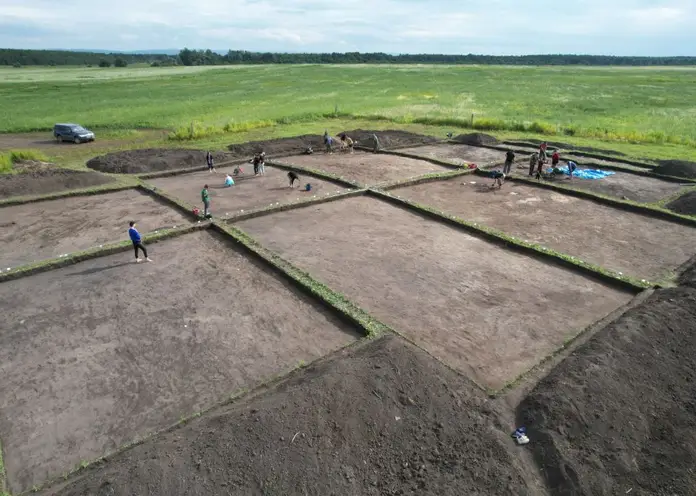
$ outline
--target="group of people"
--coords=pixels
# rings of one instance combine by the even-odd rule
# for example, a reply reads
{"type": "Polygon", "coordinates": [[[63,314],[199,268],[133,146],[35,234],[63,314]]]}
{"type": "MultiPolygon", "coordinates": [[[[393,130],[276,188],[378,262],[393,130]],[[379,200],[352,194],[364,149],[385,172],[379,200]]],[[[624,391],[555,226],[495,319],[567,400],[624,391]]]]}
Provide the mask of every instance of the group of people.
{"type": "MultiPolygon", "coordinates": [[[[344,132],[337,134],[339,141],[341,151],[345,151],[350,153],[354,153],[355,141],[351,138],[344,132]]],[[[326,129],[323,138],[325,149],[325,153],[332,154],[334,150],[334,138],[330,135],[326,129]]]]}
{"type": "MultiPolygon", "coordinates": [[[[529,163],[529,177],[535,177],[539,181],[543,176],[544,168],[548,160],[548,144],[544,142],[540,145],[539,150],[535,152],[530,156],[529,163]]],[[[510,175],[515,158],[515,154],[513,150],[506,151],[506,159],[502,171],[492,171],[491,176],[494,180],[492,187],[501,187],[506,177],[510,175]]],[[[558,174],[562,172],[559,167],[560,161],[560,152],[556,148],[551,155],[552,174],[558,174]]],[[[578,168],[575,162],[568,160],[567,163],[569,177],[572,181],[574,171],[578,168]]]]}

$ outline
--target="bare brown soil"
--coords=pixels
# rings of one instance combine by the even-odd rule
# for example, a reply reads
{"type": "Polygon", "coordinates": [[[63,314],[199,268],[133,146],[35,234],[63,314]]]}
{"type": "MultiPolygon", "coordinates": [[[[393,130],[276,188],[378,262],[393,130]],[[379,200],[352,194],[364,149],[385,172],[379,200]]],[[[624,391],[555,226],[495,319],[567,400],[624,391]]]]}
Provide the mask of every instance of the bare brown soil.
{"type": "Polygon", "coordinates": [[[337,152],[332,154],[319,153],[312,155],[306,155],[278,158],[277,162],[281,163],[301,166],[317,170],[322,170],[343,178],[357,182],[364,185],[370,185],[401,180],[428,174],[447,172],[452,170],[426,161],[385,154],[362,153],[357,151],[353,154],[337,152]]]}
{"type": "Polygon", "coordinates": [[[494,136],[482,133],[471,133],[467,134],[461,134],[453,138],[453,140],[463,144],[476,146],[487,145],[494,145],[498,144],[498,140],[494,136]]]}
{"type": "Polygon", "coordinates": [[[696,179],[696,162],[677,160],[664,160],[660,161],[660,165],[654,169],[654,172],[659,174],[677,177],[696,179]]]}
{"type": "MultiPolygon", "coordinates": [[[[302,154],[307,147],[311,146],[317,152],[323,150],[323,132],[318,134],[311,134],[292,137],[250,142],[230,145],[227,149],[237,158],[249,158],[263,150],[269,157],[284,156],[302,154]]],[[[330,130],[329,133],[334,137],[343,131],[360,145],[374,147],[374,142],[371,135],[376,134],[382,148],[396,148],[436,142],[437,138],[398,130],[366,130],[359,129],[342,131],[330,130]]]]}
{"type": "Polygon", "coordinates": [[[354,340],[358,334],[313,302],[212,234],[199,232],[149,246],[154,263],[135,265],[131,251],[0,284],[3,318],[0,327],[0,431],[10,490],[16,493],[30,489],[32,485],[71,470],[83,460],[89,460],[109,452],[127,442],[177,422],[184,415],[190,415],[260,381],[314,359],[354,340]]]}
{"type": "Polygon", "coordinates": [[[490,190],[491,179],[472,176],[463,180],[459,178],[398,189],[391,193],[443,210],[448,213],[495,228],[522,239],[534,242],[601,266],[652,281],[659,281],[690,258],[694,251],[696,229],[618,209],[613,209],[593,202],[552,191],[509,181],[499,190],[490,190]]]}
{"type": "Polygon", "coordinates": [[[569,176],[565,176],[553,179],[552,182],[577,189],[590,191],[622,199],[645,203],[652,203],[673,195],[686,188],[678,183],[661,180],[656,178],[621,172],[616,173],[603,179],[583,179],[575,177],[571,180],[569,176]]]}
{"type": "Polygon", "coordinates": [[[496,248],[484,241],[375,199],[358,197],[239,222],[238,226],[274,251],[294,262],[374,315],[479,383],[495,390],[531,367],[586,327],[628,301],[631,297],[576,274],[529,257],[496,248]]]}
{"type": "MultiPolygon", "coordinates": [[[[107,173],[124,174],[138,174],[195,167],[206,167],[205,150],[181,149],[157,149],[139,149],[113,152],[89,160],[86,165],[91,169],[107,173]]],[[[211,151],[215,162],[223,162],[236,158],[232,155],[224,152],[211,151]]]]}
{"type": "Polygon", "coordinates": [[[696,215],[696,191],[691,191],[675,199],[667,204],[665,207],[677,213],[685,215],[696,215]]]}
{"type": "Polygon", "coordinates": [[[505,160],[505,152],[500,151],[487,148],[465,145],[445,144],[438,144],[404,149],[400,149],[399,152],[412,154],[440,160],[448,162],[454,165],[465,165],[473,163],[481,166],[485,165],[498,164],[502,165],[505,160]]]}
{"type": "Polygon", "coordinates": [[[96,172],[80,171],[57,168],[51,164],[31,164],[27,165],[19,164],[14,167],[20,171],[17,173],[0,175],[0,199],[22,196],[29,196],[40,195],[74,189],[88,188],[114,182],[113,178],[96,172]]]}
{"type": "Polygon", "coordinates": [[[308,368],[265,393],[219,411],[110,459],[107,463],[43,493],[59,496],[98,495],[126,496],[135,494],[166,495],[399,495],[410,494],[448,496],[468,494],[542,495],[532,472],[526,471],[517,456],[520,450],[511,443],[507,432],[495,426],[495,412],[486,406],[486,398],[467,381],[401,339],[388,336],[308,368]]]}
{"type": "Polygon", "coordinates": [[[215,216],[237,213],[241,210],[249,210],[266,207],[271,205],[288,203],[305,199],[343,192],[347,189],[335,184],[300,174],[300,183],[295,182],[295,187],[290,189],[286,171],[266,166],[264,176],[254,176],[252,164],[243,165],[244,175],[235,179],[235,185],[229,188],[222,186],[227,173],[232,174],[233,167],[218,169],[217,174],[212,174],[207,171],[164,178],[148,180],[149,183],[170,194],[202,209],[201,192],[204,185],[208,183],[212,211],[215,216]],[[308,193],[300,190],[307,183],[312,184],[312,191],[308,193]]]}
{"type": "Polygon", "coordinates": [[[128,190],[118,192],[88,196],[75,197],[4,207],[0,208],[0,266],[3,270],[34,261],[50,258],[112,242],[128,240],[128,223],[132,220],[136,222],[138,230],[143,233],[184,224],[189,222],[181,213],[157,201],[152,197],[136,190],[128,190]]]}
{"type": "Polygon", "coordinates": [[[692,495],[696,486],[696,380],[696,289],[677,288],[657,291],[642,305],[631,310],[618,320],[601,331],[552,371],[521,404],[518,411],[519,423],[527,427],[531,441],[529,445],[548,483],[551,494],[576,495],[692,495]]]}

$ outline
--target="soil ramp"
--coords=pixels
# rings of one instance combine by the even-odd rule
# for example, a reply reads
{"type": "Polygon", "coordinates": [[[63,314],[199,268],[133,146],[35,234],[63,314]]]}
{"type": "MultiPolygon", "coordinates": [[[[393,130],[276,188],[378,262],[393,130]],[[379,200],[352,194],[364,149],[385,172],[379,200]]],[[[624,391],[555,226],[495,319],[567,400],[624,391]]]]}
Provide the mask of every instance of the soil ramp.
{"type": "MultiPolygon", "coordinates": [[[[119,174],[138,174],[161,171],[183,169],[206,165],[205,157],[206,153],[204,150],[186,149],[140,149],[115,152],[96,157],[88,161],[86,165],[91,169],[103,172],[119,174]]],[[[215,163],[235,159],[233,155],[223,152],[212,152],[215,163]]]]}
{"type": "Polygon", "coordinates": [[[622,494],[651,494],[660,495],[693,494],[696,484],[696,376],[696,289],[680,287],[656,291],[645,301],[605,328],[567,358],[539,383],[518,409],[518,422],[527,427],[532,441],[529,446],[546,478],[552,494],[579,495],[622,494]]]}
{"type": "Polygon", "coordinates": [[[215,413],[110,458],[100,466],[43,493],[67,496],[90,494],[128,495],[297,494],[327,495],[332,494],[386,495],[539,494],[527,486],[528,474],[517,460],[509,434],[495,430],[492,421],[495,413],[484,406],[488,399],[468,382],[401,339],[387,336],[341,356],[309,367],[264,394],[215,413]]]}

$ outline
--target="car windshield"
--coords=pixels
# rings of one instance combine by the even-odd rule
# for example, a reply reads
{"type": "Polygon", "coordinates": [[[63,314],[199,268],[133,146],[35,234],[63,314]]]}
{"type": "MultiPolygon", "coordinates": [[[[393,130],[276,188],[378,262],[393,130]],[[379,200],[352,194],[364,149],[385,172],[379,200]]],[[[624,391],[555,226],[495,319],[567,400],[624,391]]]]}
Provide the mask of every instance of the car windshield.
{"type": "Polygon", "coordinates": [[[87,130],[81,126],[74,126],[73,128],[72,126],[72,131],[77,132],[87,132],[87,130]]]}

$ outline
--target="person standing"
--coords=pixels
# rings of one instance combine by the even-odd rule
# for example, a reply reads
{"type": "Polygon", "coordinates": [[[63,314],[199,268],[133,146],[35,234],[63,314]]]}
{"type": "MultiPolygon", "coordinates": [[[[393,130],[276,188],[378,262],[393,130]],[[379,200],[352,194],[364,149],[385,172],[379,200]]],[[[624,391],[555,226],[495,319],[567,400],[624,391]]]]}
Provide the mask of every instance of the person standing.
{"type": "Polygon", "coordinates": [[[207,151],[206,156],[206,161],[208,168],[209,172],[214,173],[212,172],[216,172],[214,166],[214,160],[212,155],[210,151],[207,151]]]}
{"type": "Polygon", "coordinates": [[[530,177],[534,175],[534,171],[536,166],[539,159],[539,154],[540,153],[536,152],[530,156],[529,163],[529,175],[530,177]]]}
{"type": "Polygon", "coordinates": [[[555,168],[557,167],[560,161],[560,156],[559,151],[557,148],[552,155],[552,167],[555,168]]]}
{"type": "Polygon", "coordinates": [[[510,174],[512,166],[513,163],[515,158],[515,154],[512,150],[508,150],[506,154],[506,158],[503,170],[504,177],[510,174]]]}
{"type": "Polygon", "coordinates": [[[201,197],[204,207],[204,218],[208,218],[210,214],[210,200],[209,196],[208,185],[206,184],[201,192],[201,197]]]}
{"type": "Polygon", "coordinates": [[[143,261],[138,256],[138,251],[141,250],[145,258],[149,262],[153,261],[148,257],[147,251],[145,247],[142,243],[141,237],[140,233],[136,229],[134,221],[129,221],[129,236],[133,244],[135,253],[136,263],[143,261]]]}

